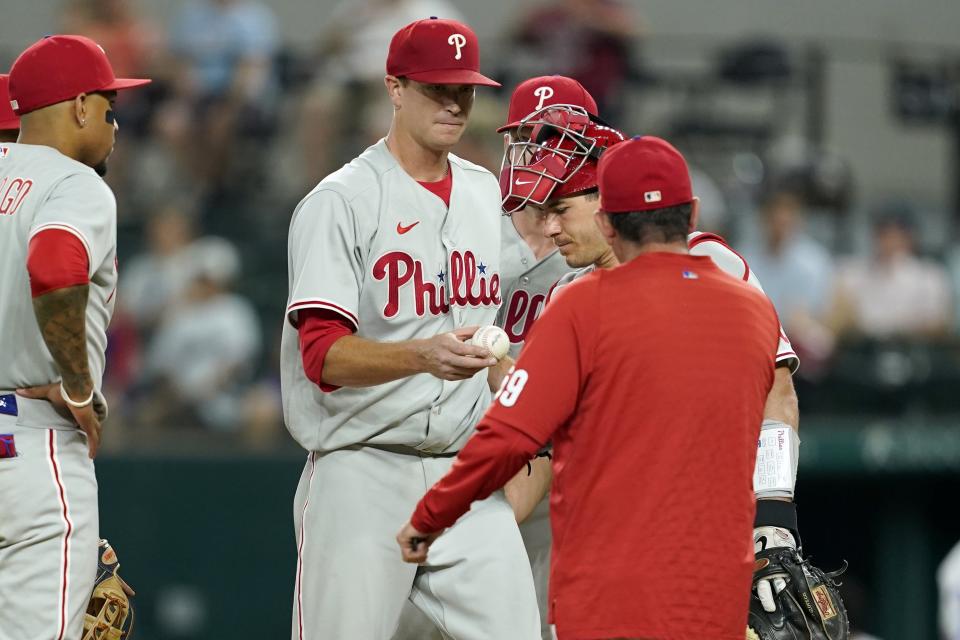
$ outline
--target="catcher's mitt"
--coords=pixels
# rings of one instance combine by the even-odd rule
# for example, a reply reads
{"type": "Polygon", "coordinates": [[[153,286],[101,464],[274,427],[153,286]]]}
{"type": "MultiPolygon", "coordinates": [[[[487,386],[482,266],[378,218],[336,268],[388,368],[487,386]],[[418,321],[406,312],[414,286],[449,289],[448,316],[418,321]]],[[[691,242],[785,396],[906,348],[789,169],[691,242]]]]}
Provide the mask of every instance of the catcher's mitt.
{"type": "Polygon", "coordinates": [[[119,564],[116,554],[107,540],[101,540],[99,546],[98,569],[94,587],[84,619],[82,640],[123,640],[129,637],[133,627],[134,611],[129,598],[135,593],[118,575],[119,564]]]}
{"type": "Polygon", "coordinates": [[[775,595],[776,611],[772,612],[765,611],[754,589],[751,596],[747,638],[755,637],[761,640],[846,640],[849,635],[849,620],[838,589],[839,583],[834,580],[846,570],[846,562],[840,570],[827,573],[812,565],[808,559],[803,559],[797,550],[789,547],[778,547],[757,552],[754,585],[759,580],[776,576],[784,578],[787,585],[775,595]]]}

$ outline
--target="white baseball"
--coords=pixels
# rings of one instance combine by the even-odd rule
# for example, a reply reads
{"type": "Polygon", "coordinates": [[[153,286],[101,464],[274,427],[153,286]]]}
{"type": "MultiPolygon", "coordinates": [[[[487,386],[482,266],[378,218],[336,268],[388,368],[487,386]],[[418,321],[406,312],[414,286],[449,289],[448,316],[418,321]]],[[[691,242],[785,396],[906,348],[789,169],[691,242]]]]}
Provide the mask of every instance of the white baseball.
{"type": "Polygon", "coordinates": [[[510,344],[509,339],[505,331],[496,326],[489,325],[479,328],[472,337],[470,341],[473,345],[485,348],[498,360],[503,358],[508,352],[510,344]]]}

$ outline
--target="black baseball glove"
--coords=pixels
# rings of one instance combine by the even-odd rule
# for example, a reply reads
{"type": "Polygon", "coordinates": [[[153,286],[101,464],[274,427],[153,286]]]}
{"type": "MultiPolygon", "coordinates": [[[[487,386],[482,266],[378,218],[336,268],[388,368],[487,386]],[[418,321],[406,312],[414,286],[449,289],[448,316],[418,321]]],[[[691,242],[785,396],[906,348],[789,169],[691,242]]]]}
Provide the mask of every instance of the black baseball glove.
{"type": "Polygon", "coordinates": [[[751,595],[747,637],[759,640],[846,640],[849,636],[849,620],[838,589],[840,583],[834,580],[846,570],[846,562],[840,570],[827,573],[812,565],[809,559],[802,558],[798,550],[789,546],[782,546],[757,551],[754,578],[754,589],[751,595]],[[773,596],[775,611],[769,611],[763,606],[756,587],[761,581],[776,582],[778,586],[773,596]]]}

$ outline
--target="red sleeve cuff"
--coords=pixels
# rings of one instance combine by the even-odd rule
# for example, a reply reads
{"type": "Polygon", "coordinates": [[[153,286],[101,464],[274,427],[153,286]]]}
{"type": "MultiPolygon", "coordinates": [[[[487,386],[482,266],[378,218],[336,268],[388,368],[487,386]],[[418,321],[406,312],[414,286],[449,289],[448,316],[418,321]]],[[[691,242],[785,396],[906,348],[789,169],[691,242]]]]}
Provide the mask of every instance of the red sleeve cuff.
{"type": "Polygon", "coordinates": [[[323,365],[327,354],[333,343],[342,337],[353,334],[353,327],[343,316],[333,311],[319,308],[309,308],[298,311],[298,330],[301,356],[305,373],[308,379],[315,383],[323,392],[333,392],[341,387],[324,383],[322,379],[323,365]]]}
{"type": "Polygon", "coordinates": [[[411,518],[411,524],[416,530],[426,534],[440,531],[454,524],[470,507],[475,500],[486,498],[496,490],[504,486],[542,446],[526,433],[502,424],[481,421],[475,433],[460,452],[449,472],[427,492],[418,504],[411,518]]]}
{"type": "Polygon", "coordinates": [[[37,297],[55,290],[89,283],[89,259],[86,249],[80,239],[72,233],[61,229],[51,228],[40,231],[30,239],[26,266],[29,275],[32,297],[37,297]]]}

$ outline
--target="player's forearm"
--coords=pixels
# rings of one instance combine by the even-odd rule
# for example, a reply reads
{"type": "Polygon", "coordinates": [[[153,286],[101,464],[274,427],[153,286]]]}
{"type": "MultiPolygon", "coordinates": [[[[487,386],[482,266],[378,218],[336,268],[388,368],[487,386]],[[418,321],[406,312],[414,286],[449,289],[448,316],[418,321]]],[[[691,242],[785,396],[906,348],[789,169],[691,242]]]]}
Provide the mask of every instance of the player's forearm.
{"type": "MultiPolygon", "coordinates": [[[[798,400],[789,367],[776,367],[774,381],[768,396],[764,411],[764,421],[765,429],[771,421],[783,423],[791,427],[795,433],[799,433],[799,415],[798,400]]],[[[759,500],[792,501],[792,497],[771,494],[765,491],[759,491],[757,496],[759,500]]],[[[796,477],[796,461],[791,461],[794,468],[793,476],[796,477]]],[[[789,488],[790,496],[794,493],[792,484],[789,488]]]]}
{"type": "Polygon", "coordinates": [[[79,285],[55,290],[40,296],[33,298],[34,313],[44,341],[59,371],[64,389],[71,398],[79,400],[89,397],[94,388],[89,368],[86,339],[86,313],[89,285],[79,285]]]}
{"type": "Polygon", "coordinates": [[[799,415],[798,398],[793,383],[792,376],[788,367],[776,367],[775,372],[774,382],[768,395],[764,410],[764,419],[782,422],[799,431],[799,415]]]}
{"type": "Polygon", "coordinates": [[[355,336],[344,336],[335,341],[325,356],[322,371],[323,383],[340,387],[364,387],[377,385],[408,377],[426,371],[424,360],[420,348],[423,341],[415,340],[396,342],[378,342],[355,336]]]}
{"type": "Polygon", "coordinates": [[[462,450],[448,473],[432,487],[418,504],[410,522],[419,532],[432,533],[449,527],[468,510],[475,500],[484,499],[500,488],[523,467],[543,444],[536,442],[527,434],[508,427],[481,422],[473,435],[462,450]]]}
{"type": "Polygon", "coordinates": [[[508,481],[504,488],[506,499],[513,509],[518,523],[524,522],[530,515],[549,490],[552,480],[552,462],[549,457],[538,457],[531,461],[529,469],[524,467],[508,481]]]}

